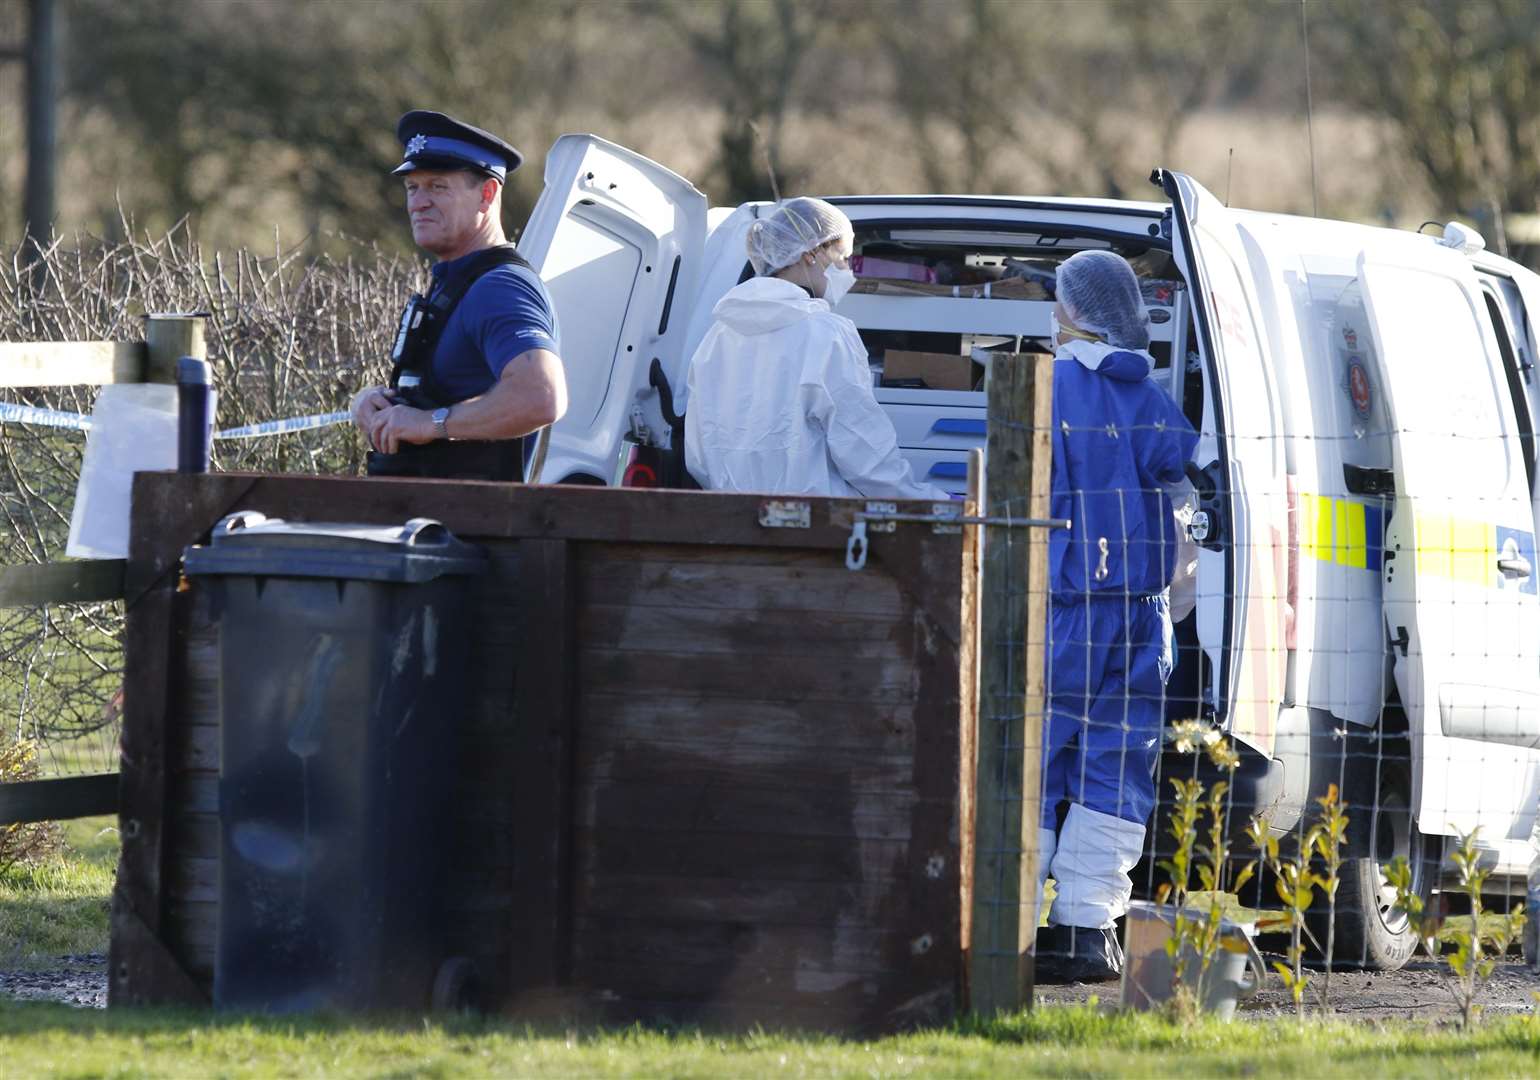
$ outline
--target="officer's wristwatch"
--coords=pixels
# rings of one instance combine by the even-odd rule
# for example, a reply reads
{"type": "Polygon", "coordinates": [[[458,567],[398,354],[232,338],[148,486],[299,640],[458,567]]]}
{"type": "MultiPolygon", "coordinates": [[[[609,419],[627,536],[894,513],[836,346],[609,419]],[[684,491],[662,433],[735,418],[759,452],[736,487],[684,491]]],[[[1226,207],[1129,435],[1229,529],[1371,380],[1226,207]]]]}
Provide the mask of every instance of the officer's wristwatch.
{"type": "Polygon", "coordinates": [[[441,407],[432,412],[431,419],[437,438],[448,441],[449,437],[447,430],[447,421],[452,407],[441,407]]]}

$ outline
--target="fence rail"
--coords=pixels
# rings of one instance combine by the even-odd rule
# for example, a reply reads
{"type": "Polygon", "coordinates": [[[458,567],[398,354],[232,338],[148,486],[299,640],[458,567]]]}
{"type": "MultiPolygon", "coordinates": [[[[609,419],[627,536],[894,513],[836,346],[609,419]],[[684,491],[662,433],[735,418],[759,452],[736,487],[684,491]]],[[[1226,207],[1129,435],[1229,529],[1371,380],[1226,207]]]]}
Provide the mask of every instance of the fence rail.
{"type": "MultiPolygon", "coordinates": [[[[184,356],[206,359],[204,320],[201,315],[150,315],[147,322],[145,342],[54,342],[0,343],[0,389],[175,382],[177,363],[184,356]]],[[[0,607],[109,601],[124,598],[124,559],[72,561],[0,567],[0,607]]],[[[118,811],[118,773],[105,773],[0,784],[0,825],[84,817],[118,811]]]]}

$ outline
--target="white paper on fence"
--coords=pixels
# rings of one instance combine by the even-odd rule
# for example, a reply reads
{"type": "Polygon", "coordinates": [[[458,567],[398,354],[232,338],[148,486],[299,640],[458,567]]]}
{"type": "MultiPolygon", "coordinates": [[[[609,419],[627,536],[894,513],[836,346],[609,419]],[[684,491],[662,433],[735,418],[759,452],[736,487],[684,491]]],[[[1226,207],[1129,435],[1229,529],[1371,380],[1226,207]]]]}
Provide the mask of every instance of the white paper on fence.
{"type": "Polygon", "coordinates": [[[134,472],[173,469],[177,466],[177,387],[167,384],[105,385],[98,394],[87,439],[75,497],[66,555],[75,558],[125,558],[128,550],[130,495],[134,472]]]}

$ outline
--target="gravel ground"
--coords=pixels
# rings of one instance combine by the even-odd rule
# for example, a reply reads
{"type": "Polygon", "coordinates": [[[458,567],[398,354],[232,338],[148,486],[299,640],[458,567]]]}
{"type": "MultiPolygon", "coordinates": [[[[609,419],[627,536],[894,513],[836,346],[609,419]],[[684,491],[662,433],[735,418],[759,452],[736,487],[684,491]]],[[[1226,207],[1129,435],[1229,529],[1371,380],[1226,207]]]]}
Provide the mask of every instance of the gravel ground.
{"type": "MultiPolygon", "coordinates": [[[[1334,972],[1331,979],[1331,1000],[1333,1011],[1343,1019],[1371,1021],[1402,1019],[1426,1023],[1457,1020],[1459,1012],[1445,980],[1448,965],[1417,959],[1398,972],[1376,973],[1354,971],[1334,972]]],[[[1493,1016],[1535,1012],[1540,979],[1515,955],[1500,963],[1477,998],[1485,1014],[1493,1016]]],[[[1110,1007],[1116,1007],[1119,995],[1118,982],[1036,987],[1036,1001],[1047,1004],[1083,1003],[1094,995],[1110,1007]]],[[[1237,1014],[1257,1018],[1293,1015],[1294,1007],[1290,994],[1276,975],[1271,974],[1258,995],[1240,1003],[1237,1014]]],[[[1315,994],[1325,974],[1311,970],[1305,996],[1307,1011],[1317,1011],[1315,994]]],[[[1283,956],[1263,952],[1269,964],[1283,956]]]]}
{"type": "Polygon", "coordinates": [[[93,953],[57,957],[58,966],[50,969],[15,971],[0,971],[0,995],[15,999],[55,1001],[86,1008],[105,1008],[107,1003],[107,958],[105,954],[93,953]]]}
{"type": "MultiPolygon", "coordinates": [[[[1343,1018],[1371,1021],[1401,1019],[1433,1022],[1457,1019],[1458,1012],[1439,966],[1420,960],[1394,973],[1334,972],[1331,993],[1334,1011],[1343,1018]]],[[[0,972],[0,994],[14,999],[49,1000],[87,1008],[105,1008],[107,997],[107,958],[103,953],[61,956],[55,969],[0,972]]],[[[1487,1015],[1505,1015],[1535,1011],[1540,990],[1540,978],[1515,957],[1500,964],[1478,999],[1487,1015]]],[[[1117,983],[1038,986],[1036,1001],[1045,1004],[1082,1003],[1094,995],[1110,1008],[1117,1004],[1119,989],[1117,983]]],[[[1242,1015],[1259,1018],[1293,1014],[1293,1003],[1279,979],[1270,975],[1262,991],[1239,1006],[1242,1015]]],[[[1313,972],[1306,993],[1307,1007],[1314,1011],[1313,990],[1320,985],[1323,973],[1313,972]]],[[[1282,958],[1266,953],[1268,961],[1282,958]]]]}

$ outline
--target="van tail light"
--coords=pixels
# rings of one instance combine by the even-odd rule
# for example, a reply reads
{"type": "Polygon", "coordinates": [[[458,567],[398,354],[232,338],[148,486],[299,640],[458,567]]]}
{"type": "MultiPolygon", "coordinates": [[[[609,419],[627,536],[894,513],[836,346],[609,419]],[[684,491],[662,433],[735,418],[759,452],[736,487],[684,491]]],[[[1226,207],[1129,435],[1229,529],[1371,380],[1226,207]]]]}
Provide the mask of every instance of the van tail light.
{"type": "Polygon", "coordinates": [[[615,486],[633,488],[660,488],[665,486],[665,452],[662,448],[642,445],[627,439],[622,441],[611,483],[615,486]]]}
{"type": "Polygon", "coordinates": [[[660,486],[656,470],[651,466],[642,462],[633,462],[626,467],[623,477],[621,486],[639,488],[655,488],[660,486]]]}

